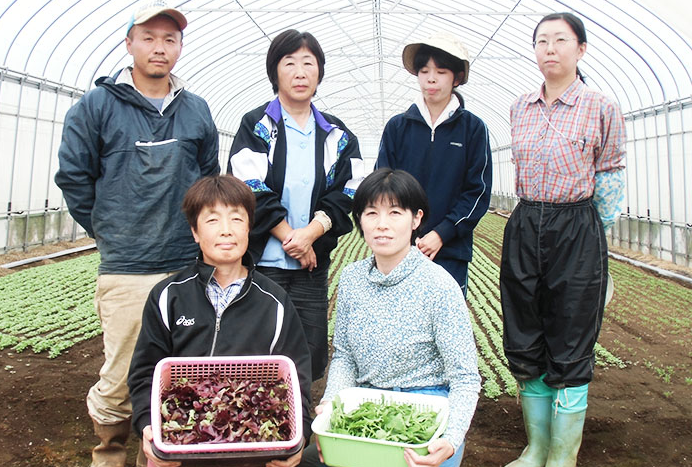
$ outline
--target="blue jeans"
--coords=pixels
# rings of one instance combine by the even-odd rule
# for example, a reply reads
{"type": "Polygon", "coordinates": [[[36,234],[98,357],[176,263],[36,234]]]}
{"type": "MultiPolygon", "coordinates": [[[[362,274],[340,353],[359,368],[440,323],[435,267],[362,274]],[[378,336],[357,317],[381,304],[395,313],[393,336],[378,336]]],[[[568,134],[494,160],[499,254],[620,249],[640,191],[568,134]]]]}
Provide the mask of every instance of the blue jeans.
{"type": "MultiPolygon", "coordinates": [[[[305,448],[299,467],[327,467],[326,464],[319,461],[319,455],[315,444],[311,444],[305,448]]],[[[401,392],[409,392],[447,397],[450,389],[446,386],[432,386],[430,387],[408,388],[390,388],[389,390],[401,392]]],[[[459,467],[461,463],[465,446],[465,440],[452,457],[443,462],[439,467],[459,467]]],[[[364,384],[363,387],[376,388],[373,386],[364,384]]]]}
{"type": "Polygon", "coordinates": [[[328,360],[328,341],[327,330],[328,320],[327,281],[329,264],[322,264],[310,273],[307,269],[295,270],[288,270],[276,268],[258,266],[256,270],[274,281],[286,291],[300,318],[310,351],[312,363],[312,382],[324,376],[328,360]]]}

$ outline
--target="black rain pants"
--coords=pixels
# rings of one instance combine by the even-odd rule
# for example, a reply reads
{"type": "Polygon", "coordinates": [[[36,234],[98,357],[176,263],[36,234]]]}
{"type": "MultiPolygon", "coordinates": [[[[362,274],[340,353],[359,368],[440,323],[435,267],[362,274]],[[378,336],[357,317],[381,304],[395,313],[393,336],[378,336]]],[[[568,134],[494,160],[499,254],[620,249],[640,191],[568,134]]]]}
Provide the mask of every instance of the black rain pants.
{"type": "Polygon", "coordinates": [[[582,386],[592,381],[595,358],[594,348],[602,322],[607,282],[607,247],[604,229],[590,198],[574,203],[548,203],[521,200],[513,212],[505,228],[501,264],[500,283],[504,328],[503,339],[505,353],[512,373],[518,381],[534,379],[545,373],[544,383],[555,388],[582,386]]]}

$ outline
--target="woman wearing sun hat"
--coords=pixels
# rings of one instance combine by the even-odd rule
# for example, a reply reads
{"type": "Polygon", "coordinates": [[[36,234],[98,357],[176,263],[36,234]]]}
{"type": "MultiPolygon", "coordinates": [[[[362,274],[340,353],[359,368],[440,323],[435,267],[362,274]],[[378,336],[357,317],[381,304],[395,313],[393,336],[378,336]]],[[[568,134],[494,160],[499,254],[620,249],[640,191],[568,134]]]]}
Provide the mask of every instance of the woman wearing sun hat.
{"type": "Polygon", "coordinates": [[[464,100],[455,88],[466,83],[469,75],[469,56],[466,48],[455,36],[445,33],[436,33],[422,41],[409,44],[403,50],[402,58],[405,69],[417,77],[421,92],[407,111],[391,118],[384,129],[380,145],[377,167],[388,167],[405,170],[413,175],[424,188],[430,203],[429,219],[415,243],[424,254],[442,266],[455,278],[466,296],[467,269],[472,257],[472,237],[474,228],[489,206],[492,174],[488,129],[482,120],[464,108],[464,100]]]}

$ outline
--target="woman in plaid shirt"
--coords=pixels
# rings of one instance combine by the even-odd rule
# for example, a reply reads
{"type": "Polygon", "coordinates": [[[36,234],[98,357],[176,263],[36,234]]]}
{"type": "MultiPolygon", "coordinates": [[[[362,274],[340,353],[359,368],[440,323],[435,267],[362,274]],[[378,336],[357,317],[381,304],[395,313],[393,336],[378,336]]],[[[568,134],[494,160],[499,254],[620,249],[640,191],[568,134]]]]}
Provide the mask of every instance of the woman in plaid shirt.
{"type": "Polygon", "coordinates": [[[619,215],[623,198],[625,141],[624,119],[617,104],[603,95],[586,87],[577,66],[586,51],[586,34],[582,20],[569,13],[558,13],[545,16],[534,29],[533,41],[538,67],[546,80],[539,90],[520,97],[511,107],[512,152],[516,173],[516,190],[520,200],[505,229],[500,281],[504,320],[504,348],[512,372],[519,384],[528,445],[519,458],[507,467],[554,467],[575,466],[581,441],[589,382],[593,379],[594,347],[601,325],[605,301],[608,269],[605,231],[619,215]]]}

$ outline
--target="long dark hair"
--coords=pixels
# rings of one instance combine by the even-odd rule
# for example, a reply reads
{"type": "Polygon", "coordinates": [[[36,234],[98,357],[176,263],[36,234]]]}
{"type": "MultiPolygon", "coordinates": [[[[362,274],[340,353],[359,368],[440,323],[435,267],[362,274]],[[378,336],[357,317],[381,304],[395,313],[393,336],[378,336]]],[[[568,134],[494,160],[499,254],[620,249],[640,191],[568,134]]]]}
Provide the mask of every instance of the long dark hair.
{"type": "MultiPolygon", "coordinates": [[[[568,12],[563,12],[559,13],[553,13],[545,16],[539,21],[534,30],[532,41],[535,43],[538,28],[543,23],[547,21],[563,20],[568,24],[577,37],[578,44],[586,44],[587,42],[585,26],[580,18],[573,14],[568,12]]],[[[577,66],[576,73],[583,83],[585,79],[577,66]]]]}

